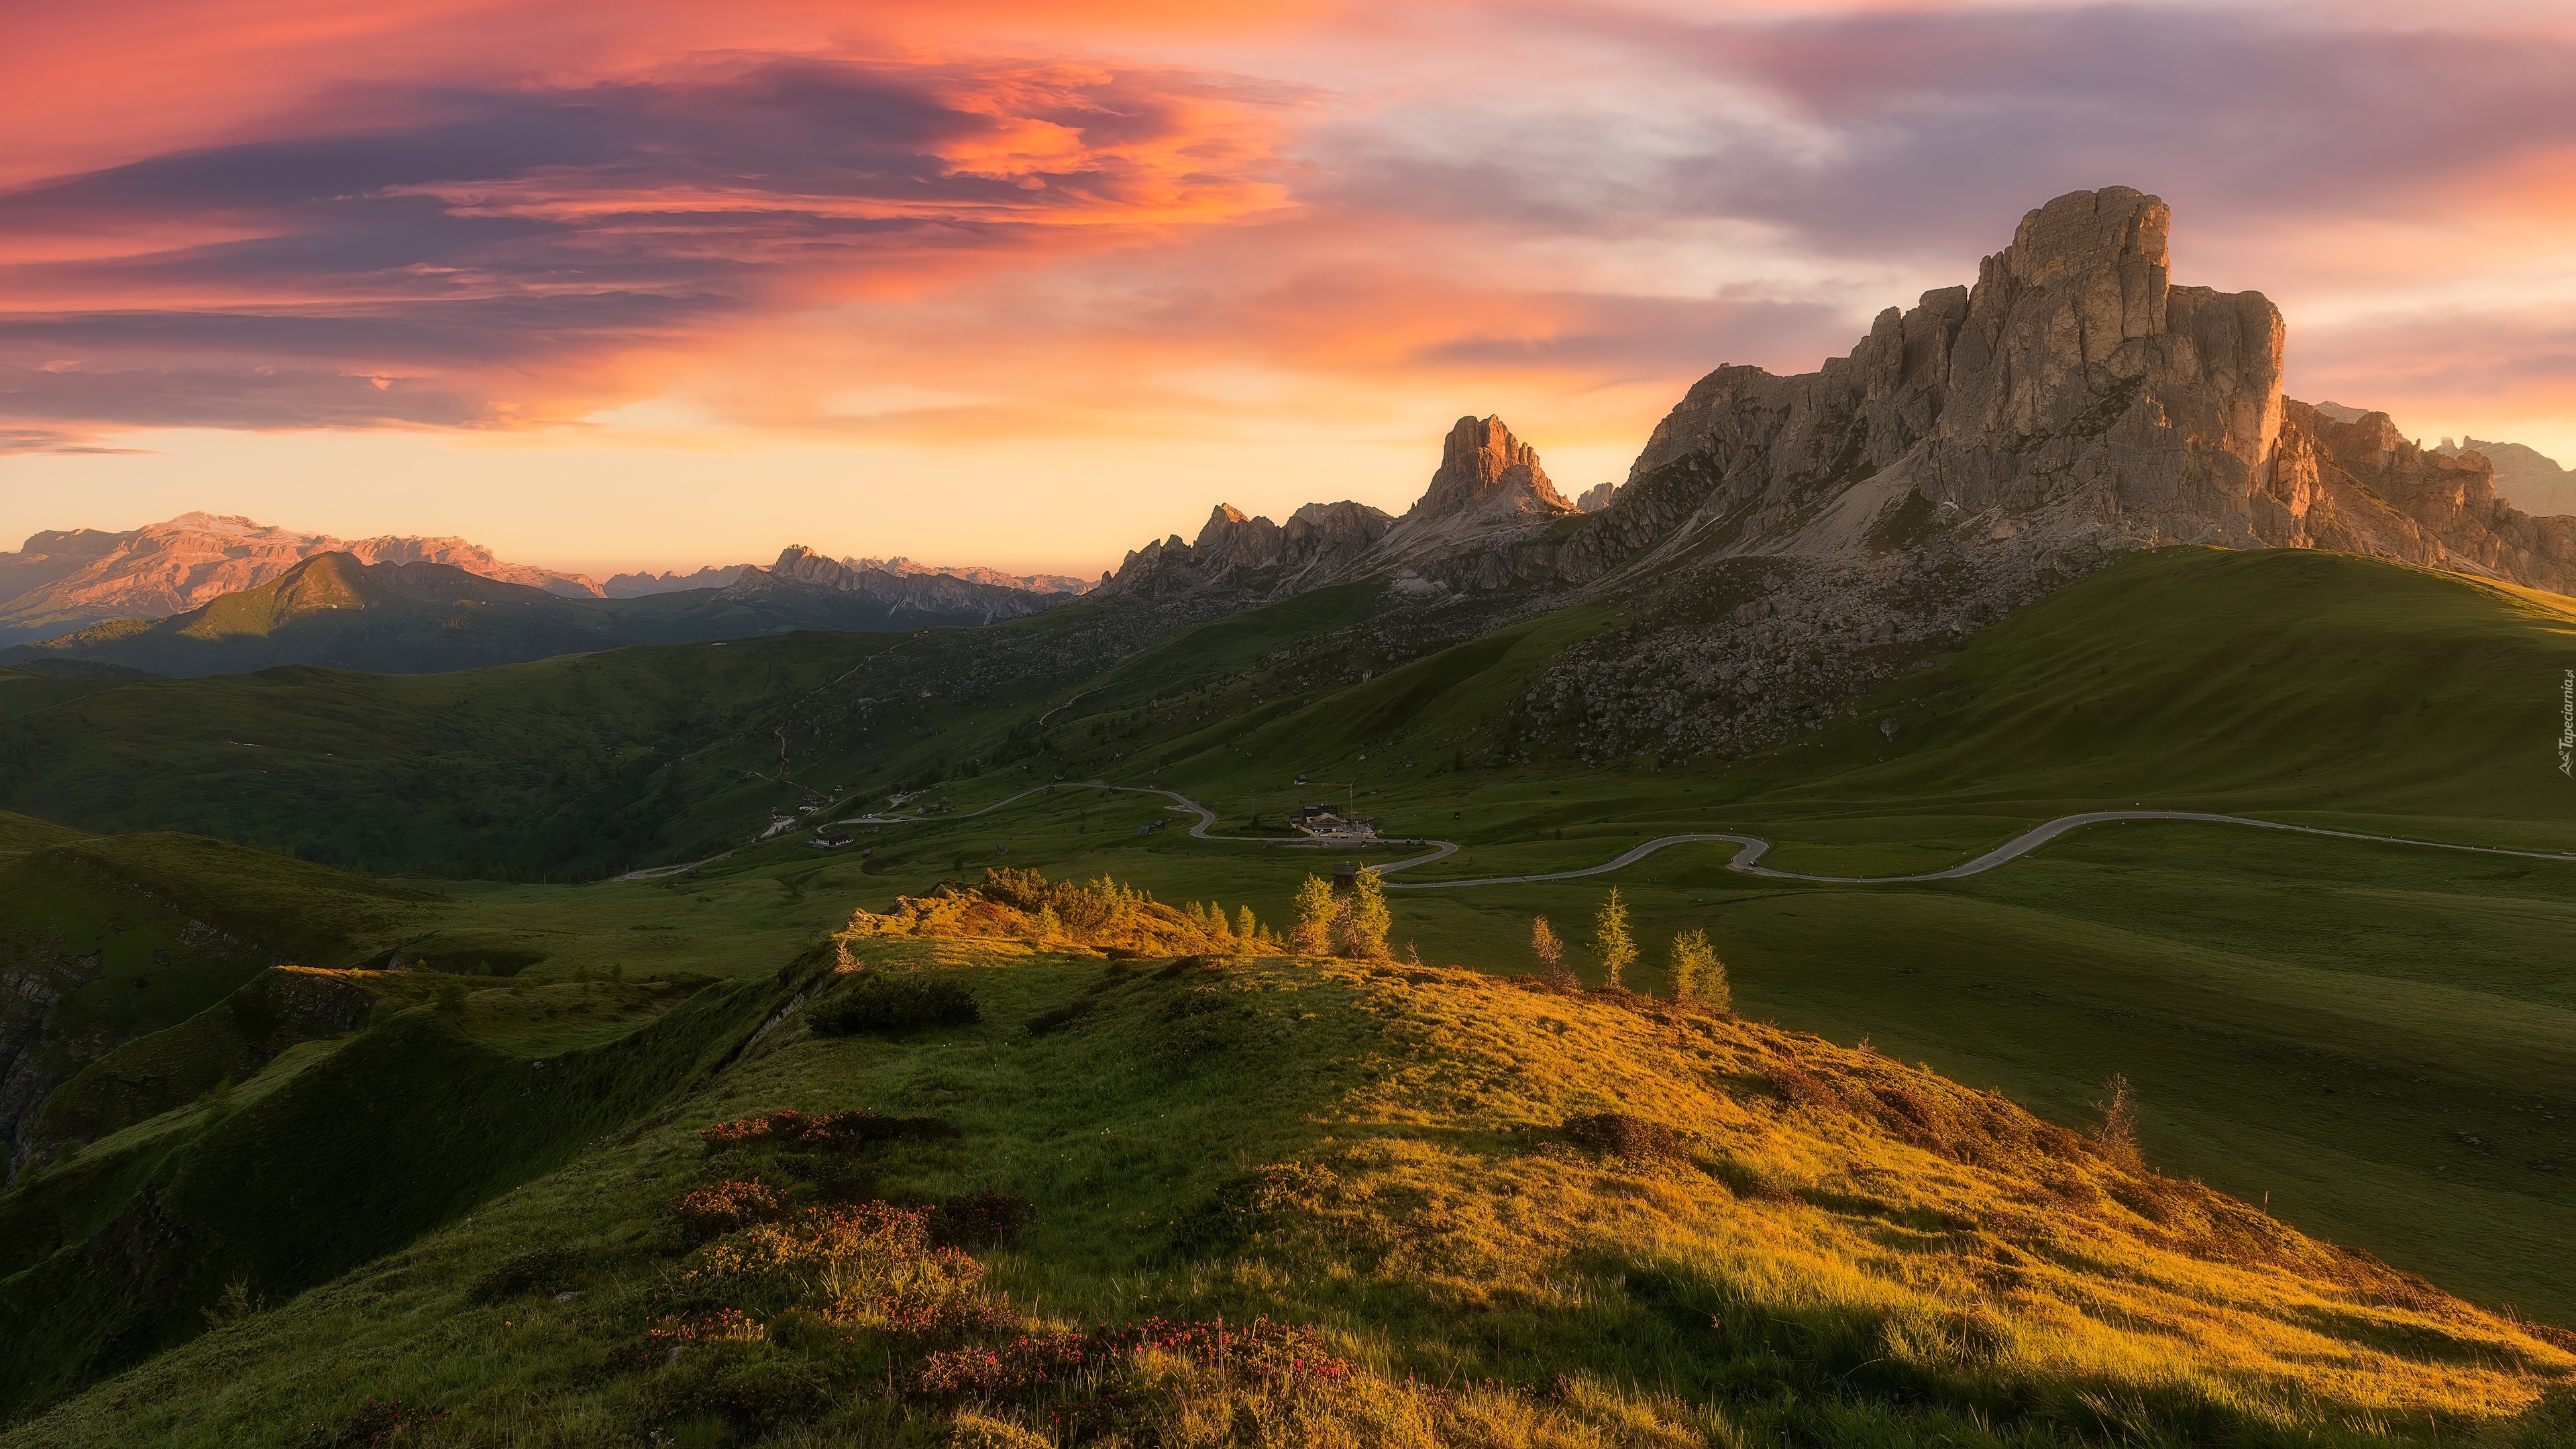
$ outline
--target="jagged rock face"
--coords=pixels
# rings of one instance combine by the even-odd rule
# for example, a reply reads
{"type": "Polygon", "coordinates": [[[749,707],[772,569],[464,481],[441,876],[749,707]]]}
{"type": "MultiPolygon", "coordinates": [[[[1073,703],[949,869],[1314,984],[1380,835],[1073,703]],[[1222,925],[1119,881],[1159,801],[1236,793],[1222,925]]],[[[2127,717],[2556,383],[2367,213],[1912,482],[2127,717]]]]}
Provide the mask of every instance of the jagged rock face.
{"type": "Polygon", "coordinates": [[[1381,510],[1348,500],[1330,504],[1310,503],[1298,509],[1284,526],[1219,503],[1192,544],[1175,535],[1130,552],[1114,574],[1106,576],[1094,592],[1101,597],[1165,599],[1218,591],[1249,599],[1287,593],[1342,575],[1363,560],[1396,521],[1381,510]]]}
{"type": "Polygon", "coordinates": [[[2473,450],[2447,455],[2402,437],[2386,413],[2370,412],[2344,422],[2294,400],[2288,402],[2273,469],[2272,492],[2304,505],[2303,520],[2309,545],[2489,575],[2564,593],[2576,589],[2576,517],[2526,515],[2497,496],[2491,461],[2473,450]]]}
{"type": "Polygon", "coordinates": [[[750,565],[720,566],[709,565],[687,574],[671,571],[656,574],[638,571],[613,575],[602,584],[605,597],[620,599],[707,588],[721,589],[733,583],[750,565]]]}
{"type": "Polygon", "coordinates": [[[0,605],[0,641],[57,636],[110,618],[165,617],[198,607],[218,597],[259,587],[319,553],[349,553],[365,564],[426,562],[452,565],[480,575],[569,597],[599,597],[602,591],[586,577],[500,561],[487,549],[459,538],[381,537],[351,541],[257,524],[245,518],[193,513],[122,534],[86,530],[35,535],[18,555],[0,554],[0,588],[15,580],[31,581],[0,605]]]}
{"type": "MultiPolygon", "coordinates": [[[[2445,437],[2436,451],[2453,458],[2472,451],[2486,458],[2493,467],[2494,486],[2498,496],[2529,515],[2548,516],[2576,514],[2576,474],[2560,466],[2555,460],[2524,444],[2468,438],[2457,444],[2445,437]]],[[[2338,421],[2358,421],[2358,413],[2338,421]]]]}
{"type": "Polygon", "coordinates": [[[1407,522],[1469,515],[1486,519],[1560,516],[1574,510],[1548,480],[1534,448],[1518,440],[1498,417],[1479,418],[1461,417],[1444,440],[1443,459],[1421,500],[1404,516],[1407,522]]]}
{"type": "Polygon", "coordinates": [[[1618,485],[1611,482],[1603,482],[1585,491],[1575,499],[1575,506],[1578,512],[1588,514],[1600,512],[1608,506],[1615,494],[1618,485]]]}
{"type": "Polygon", "coordinates": [[[1567,580],[1594,579],[1655,545],[1719,538],[1725,554],[1856,561],[1937,530],[1969,544],[2005,571],[2081,572],[2115,551],[2167,543],[2336,548],[2488,573],[2547,588],[2567,588],[2561,530],[2501,510],[2468,474],[2487,472],[2482,459],[2438,468],[2409,444],[2398,462],[2383,415],[2301,409],[2280,392],[2285,326],[2264,296],[2171,285],[2168,274],[2169,211],[2158,198],[2114,187],[2064,196],[2025,216],[2010,247],[1984,260],[1976,286],[1927,292],[1911,311],[1886,310],[1854,352],[1814,373],[1782,378],[1756,368],[1722,367],[1701,380],[1658,427],[1611,506],[1548,559],[1567,580]]]}
{"type": "Polygon", "coordinates": [[[1911,311],[1886,310],[1849,357],[1828,360],[1821,372],[1782,378],[1756,368],[1722,367],[1699,382],[1657,428],[1605,518],[1625,525],[1568,561],[1574,573],[1608,565],[1625,546],[1684,518],[1735,532],[1731,552],[1845,557],[1861,550],[1881,518],[1917,495],[1953,524],[1978,516],[2011,535],[2029,530],[2042,512],[2059,547],[2098,550],[2166,539],[2252,544],[2296,530],[2255,500],[2280,418],[2281,317],[2265,297],[2169,285],[2166,206],[2157,198],[2119,187],[2064,196],[2025,216],[2008,248],[1984,260],[1976,287],[1928,291],[1911,311]]]}
{"type": "Polygon", "coordinates": [[[1000,569],[980,565],[950,566],[925,565],[903,555],[884,559],[845,557],[841,561],[854,568],[879,570],[900,574],[943,574],[969,581],[1042,593],[1082,594],[1094,587],[1093,582],[1074,576],[1047,574],[1014,575],[1000,569]]]}
{"type": "Polygon", "coordinates": [[[1036,613],[1061,600],[1063,596],[997,586],[937,573],[899,573],[887,570],[852,567],[798,544],[786,547],[768,570],[749,566],[719,597],[748,602],[771,590],[792,589],[865,596],[885,606],[896,617],[917,613],[949,622],[972,621],[986,623],[1036,613]]]}

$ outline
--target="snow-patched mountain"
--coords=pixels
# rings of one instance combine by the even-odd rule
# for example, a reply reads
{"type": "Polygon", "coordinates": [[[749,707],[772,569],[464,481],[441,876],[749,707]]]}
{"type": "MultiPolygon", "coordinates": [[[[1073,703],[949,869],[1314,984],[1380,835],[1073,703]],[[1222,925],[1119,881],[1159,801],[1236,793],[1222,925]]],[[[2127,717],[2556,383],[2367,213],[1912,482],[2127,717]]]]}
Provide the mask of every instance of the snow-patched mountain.
{"type": "Polygon", "coordinates": [[[561,597],[601,597],[601,588],[585,576],[506,562],[479,545],[454,537],[384,536],[353,541],[260,524],[248,518],[193,512],[157,524],[121,532],[86,529],[39,532],[16,553],[0,553],[0,642],[52,637],[113,618],[165,618],[270,582],[306,559],[325,553],[346,553],[363,564],[424,562],[450,565],[490,579],[533,587],[561,597]]]}

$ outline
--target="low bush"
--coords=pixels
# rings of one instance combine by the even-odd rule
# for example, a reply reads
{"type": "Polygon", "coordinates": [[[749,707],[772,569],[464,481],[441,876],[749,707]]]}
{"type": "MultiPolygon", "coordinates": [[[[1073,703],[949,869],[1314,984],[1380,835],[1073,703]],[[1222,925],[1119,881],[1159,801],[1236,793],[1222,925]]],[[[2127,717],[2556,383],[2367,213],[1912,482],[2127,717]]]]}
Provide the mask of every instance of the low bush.
{"type": "Polygon", "coordinates": [[[756,1178],[745,1180],[729,1180],[679,1194],[669,1201],[668,1210],[692,1238],[712,1237],[759,1222],[775,1221],[794,1209],[786,1193],[756,1178]]]}
{"type": "Polygon", "coordinates": [[[981,1011],[972,994],[956,981],[940,977],[906,974],[902,975],[866,975],[809,1013],[809,1025],[818,1034],[840,1036],[865,1032],[899,1034],[941,1027],[972,1024],[981,1020],[981,1011]]]}
{"type": "Polygon", "coordinates": [[[953,1125],[934,1117],[887,1118],[867,1109],[811,1115],[789,1109],[712,1125],[699,1133],[711,1152],[739,1146],[764,1145],[824,1152],[851,1151],[870,1144],[907,1139],[955,1138],[961,1135],[953,1125]]]}
{"type": "Polygon", "coordinates": [[[1291,1213],[1316,1211],[1337,1196],[1342,1180],[1329,1168],[1296,1163],[1276,1163],[1229,1178],[1217,1185],[1209,1197],[1174,1224],[1173,1245],[1184,1254],[1200,1254],[1232,1248],[1291,1213]]]}
{"type": "Polygon", "coordinates": [[[1569,1139],[1601,1156],[1614,1157],[1636,1168],[1688,1163],[1691,1155],[1690,1139],[1674,1129],[1620,1112],[1602,1112],[1569,1119],[1561,1129],[1569,1139]]]}

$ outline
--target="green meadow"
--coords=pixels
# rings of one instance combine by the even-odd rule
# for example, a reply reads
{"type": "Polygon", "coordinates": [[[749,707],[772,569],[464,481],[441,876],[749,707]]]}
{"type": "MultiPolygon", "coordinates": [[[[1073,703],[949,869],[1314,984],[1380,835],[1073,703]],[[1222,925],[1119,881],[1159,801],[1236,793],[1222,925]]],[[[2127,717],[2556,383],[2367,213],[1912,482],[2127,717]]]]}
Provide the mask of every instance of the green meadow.
{"type": "MultiPolygon", "coordinates": [[[[144,1185],[239,1234],[273,1301],[390,1253],[479,1273],[497,1248],[463,1225],[490,1196],[543,1180],[546,1203],[649,1164],[581,1155],[676,1102],[802,1100],[776,1058],[752,1078],[725,1077],[718,1044],[850,915],[1003,865],[1120,882],[1285,924],[1298,883],[1350,855],[1279,843],[1286,807],[1347,798],[1393,835],[1458,841],[1457,854],[1389,876],[1399,961],[1526,973],[1531,917],[1550,917],[1587,982],[1602,984],[1582,941],[1615,886],[1648,949],[1626,986],[1658,993],[1674,933],[1707,930],[1746,1017],[1923,1067],[2081,1130],[2117,1073],[2136,1091],[2146,1159],[2489,1307],[2576,1323],[2576,982],[2576,863],[2168,822],[2094,826],[1981,876],[1936,883],[1825,886],[1728,872],[1731,845],[1677,845],[1611,875],[1517,885],[1411,886],[1590,866],[1657,835],[1730,830],[1774,841],[1766,866],[1815,874],[1894,875],[1952,866],[2058,815],[2117,807],[2209,811],[2464,845],[2576,851],[2576,785],[2557,771],[2558,682],[2576,656],[2568,602],[2335,555],[2178,549],[2128,559],[2004,620],[1799,739],[1743,760],[1644,757],[1592,765],[1513,705],[1559,651],[1619,622],[1611,600],[1407,654],[1372,588],[1333,589],[1200,625],[1089,674],[1037,667],[970,689],[956,670],[1037,659],[1096,610],[904,636],[800,635],[397,679],[296,669],[208,681],[1,680],[0,821],[0,939],[21,955],[93,938],[111,967],[74,997],[75,1019],[116,1053],[67,1056],[48,1122],[108,1132],[0,1197],[0,1220],[40,1247],[0,1269],[0,1297],[24,1305],[73,1290],[61,1251],[108,1240],[144,1185]],[[310,1182],[245,1201],[290,1220],[358,1191],[370,1223],[293,1250],[208,1206],[310,1130],[343,1144],[310,1182]],[[278,1026],[261,1015],[279,962],[359,972],[383,1010],[355,1031],[278,1026]],[[491,1097],[496,1127],[469,1142],[391,1108],[244,1137],[264,1114],[397,1099],[430,1078],[491,1097]],[[496,1085],[564,1053],[601,1055],[560,1121],[516,1117],[496,1085]],[[374,1146],[411,1135],[450,1186],[406,1204],[357,1185],[374,1146]],[[897,791],[954,813],[862,824],[846,850],[808,849],[810,825],[883,810],[897,791]],[[1088,780],[1171,789],[1219,809],[1229,841],[1190,838],[1196,815],[1088,780]],[[810,786],[835,803],[777,839],[745,838],[810,786]],[[259,949],[217,952],[181,941],[195,919],[259,949]],[[597,880],[618,869],[696,861],[696,874],[597,880]],[[111,834],[154,825],[222,838],[111,834]],[[381,881],[313,863],[378,864],[381,881]]],[[[223,1300],[229,1269],[196,1264],[119,1338],[9,1343],[30,1404],[194,1335],[223,1300]]],[[[1013,1278],[1098,1310],[1153,1267],[1109,1256],[1074,1278],[1013,1278]]],[[[899,1106],[947,1090],[916,1072],[842,1093],[899,1106]]],[[[404,1313],[445,1314],[433,1289],[396,1279],[404,1313]]],[[[1059,1131],[1030,1118],[1017,1164],[1059,1131]]],[[[1247,1161],[1283,1147],[1208,1138],[1247,1161]]],[[[537,1241],[524,1205],[507,1239],[537,1241]]]]}

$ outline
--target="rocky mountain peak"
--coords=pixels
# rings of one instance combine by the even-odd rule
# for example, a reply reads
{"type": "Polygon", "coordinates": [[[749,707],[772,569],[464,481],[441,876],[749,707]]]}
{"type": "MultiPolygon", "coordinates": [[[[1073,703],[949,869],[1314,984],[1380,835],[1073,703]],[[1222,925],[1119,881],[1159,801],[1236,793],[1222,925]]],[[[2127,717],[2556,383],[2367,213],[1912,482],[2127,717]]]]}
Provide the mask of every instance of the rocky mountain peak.
{"type": "Polygon", "coordinates": [[[2139,328],[2125,335],[2143,335],[2162,330],[2162,309],[2169,265],[2170,210],[2161,199],[2121,185],[2065,194],[2025,214],[2009,247],[1990,261],[2006,275],[2027,286],[2047,287],[2075,277],[2094,285],[2113,280],[2121,284],[2124,299],[2138,303],[2139,328]]]}
{"type": "Polygon", "coordinates": [[[1477,418],[1472,415],[1460,418],[1445,438],[1442,461],[1423,497],[1405,517],[1411,521],[1461,516],[1559,515],[1575,511],[1550,482],[1533,447],[1518,440],[1498,417],[1477,418]]]}

